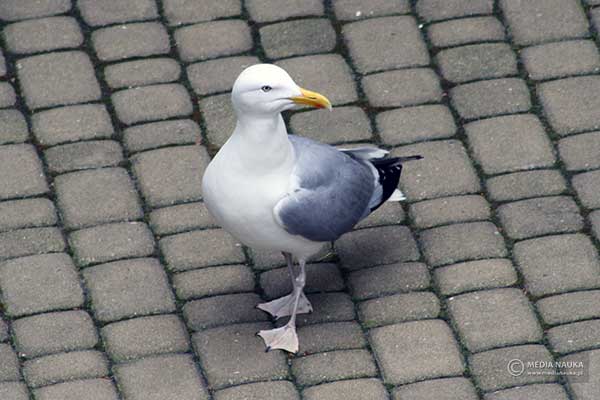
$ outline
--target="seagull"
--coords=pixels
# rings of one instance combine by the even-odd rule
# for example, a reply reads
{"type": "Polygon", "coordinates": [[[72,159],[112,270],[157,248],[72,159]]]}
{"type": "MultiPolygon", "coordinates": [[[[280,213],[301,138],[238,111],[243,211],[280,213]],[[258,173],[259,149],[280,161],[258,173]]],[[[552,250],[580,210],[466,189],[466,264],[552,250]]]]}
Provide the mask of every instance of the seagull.
{"type": "Polygon", "coordinates": [[[234,131],[206,168],[202,183],[203,198],[207,208],[221,226],[243,244],[254,249],[282,252],[294,287],[290,295],[256,306],[277,319],[290,316],[289,321],[281,327],[256,333],[264,340],[267,350],[280,349],[292,353],[298,353],[299,343],[296,331],[296,314],[313,312],[311,304],[303,292],[306,280],[305,262],[326,244],[335,240],[387,201],[405,200],[403,194],[397,189],[403,162],[422,158],[419,156],[386,158],[388,151],[374,147],[340,149],[306,138],[288,134],[281,112],[301,106],[332,109],[330,101],[321,94],[299,87],[284,69],[271,64],[257,64],[244,69],[233,85],[231,97],[237,121],[234,131]],[[294,258],[298,260],[299,272],[294,265],[294,258]]]}

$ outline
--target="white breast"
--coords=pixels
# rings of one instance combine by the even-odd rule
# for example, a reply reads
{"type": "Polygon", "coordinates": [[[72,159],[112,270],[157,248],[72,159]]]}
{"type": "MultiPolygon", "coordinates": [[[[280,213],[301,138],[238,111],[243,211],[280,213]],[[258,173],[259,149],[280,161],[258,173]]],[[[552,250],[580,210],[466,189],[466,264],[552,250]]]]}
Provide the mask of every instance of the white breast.
{"type": "Polygon", "coordinates": [[[291,171],[293,167],[293,162],[284,164],[268,171],[255,172],[243,167],[235,158],[236,152],[224,146],[208,167],[203,178],[203,194],[205,203],[208,209],[222,227],[244,244],[255,249],[290,252],[297,255],[309,255],[319,250],[322,245],[297,236],[288,234],[276,221],[273,213],[275,205],[286,195],[290,184],[291,171]]]}

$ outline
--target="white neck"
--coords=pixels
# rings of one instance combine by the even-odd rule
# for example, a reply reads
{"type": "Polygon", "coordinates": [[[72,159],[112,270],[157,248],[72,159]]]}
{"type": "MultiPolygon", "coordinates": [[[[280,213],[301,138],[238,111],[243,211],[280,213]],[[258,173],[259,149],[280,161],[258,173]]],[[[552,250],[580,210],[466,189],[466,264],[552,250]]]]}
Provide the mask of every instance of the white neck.
{"type": "Polygon", "coordinates": [[[286,166],[293,161],[294,157],[293,147],[288,138],[288,133],[282,117],[279,113],[272,116],[238,116],[236,127],[230,140],[231,144],[237,148],[239,158],[240,166],[248,171],[259,173],[263,173],[286,166]]]}

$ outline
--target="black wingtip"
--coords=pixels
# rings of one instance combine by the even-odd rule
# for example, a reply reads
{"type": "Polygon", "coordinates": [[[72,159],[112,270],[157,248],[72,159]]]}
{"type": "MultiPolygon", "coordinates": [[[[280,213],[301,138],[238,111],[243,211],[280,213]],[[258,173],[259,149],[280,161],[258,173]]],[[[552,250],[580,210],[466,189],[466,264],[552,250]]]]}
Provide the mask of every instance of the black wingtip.
{"type": "Polygon", "coordinates": [[[398,161],[401,162],[417,160],[419,160],[425,158],[421,155],[412,155],[414,156],[398,157],[398,161]]]}

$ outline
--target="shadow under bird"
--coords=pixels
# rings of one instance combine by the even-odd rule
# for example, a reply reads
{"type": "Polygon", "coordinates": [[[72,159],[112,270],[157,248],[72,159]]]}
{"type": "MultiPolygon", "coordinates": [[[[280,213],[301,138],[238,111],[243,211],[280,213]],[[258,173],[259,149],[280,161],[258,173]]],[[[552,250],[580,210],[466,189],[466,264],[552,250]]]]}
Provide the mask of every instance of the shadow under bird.
{"type": "Polygon", "coordinates": [[[289,321],[282,327],[258,332],[269,350],[280,349],[295,353],[300,349],[295,325],[297,313],[311,313],[312,306],[304,294],[306,260],[317,252],[327,243],[335,240],[387,201],[399,201],[405,198],[397,188],[403,161],[420,159],[420,156],[386,158],[388,152],[374,147],[340,149],[305,138],[288,134],[281,112],[300,106],[309,106],[331,109],[331,102],[322,95],[299,87],[285,70],[270,64],[257,64],[245,69],[234,82],[231,99],[238,120],[232,135],[215,156],[205,171],[202,186],[205,205],[220,225],[242,243],[255,249],[283,252],[293,284],[292,294],[257,306],[277,319],[290,315],[289,321]],[[294,258],[298,259],[299,271],[293,265],[294,258]]]}

